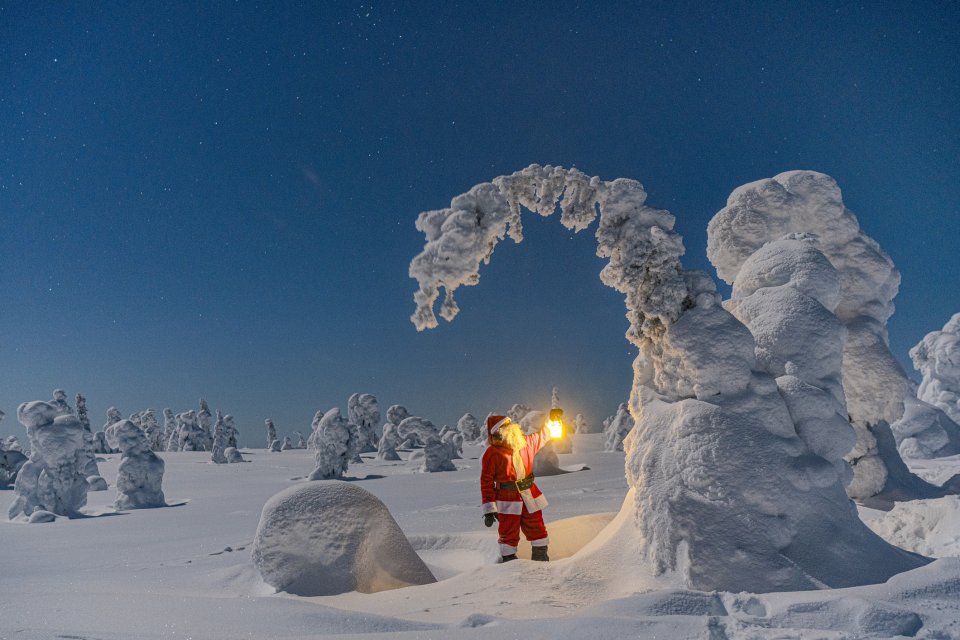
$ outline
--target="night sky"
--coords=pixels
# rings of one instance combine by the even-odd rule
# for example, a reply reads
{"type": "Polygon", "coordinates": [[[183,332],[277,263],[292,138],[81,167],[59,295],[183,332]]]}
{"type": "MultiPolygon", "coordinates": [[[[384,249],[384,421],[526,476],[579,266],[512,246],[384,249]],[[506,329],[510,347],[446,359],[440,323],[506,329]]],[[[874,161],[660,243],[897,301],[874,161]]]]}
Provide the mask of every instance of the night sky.
{"type": "Polygon", "coordinates": [[[55,387],[86,394],[94,426],[103,425],[106,409],[195,409],[199,396],[236,417],[247,443],[262,446],[263,418],[273,416],[282,435],[307,428],[315,410],[345,405],[349,393],[366,391],[443,425],[470,411],[481,417],[519,401],[544,407],[555,384],[567,409],[599,422],[627,398],[634,351],[626,341],[623,297],[601,285],[592,231],[572,237],[554,218],[527,217],[525,243],[501,245],[477,286],[457,291],[462,312],[455,322],[418,335],[410,322],[414,285],[406,266],[424,243],[413,222],[421,210],[440,208],[472,185],[535,163],[572,166],[605,179],[631,177],[645,184],[651,204],[672,210],[688,250],[684,265],[714,271],[705,258],[706,224],[736,186],[790,169],[813,169],[833,175],[864,228],[891,255],[904,277],[890,329],[892,349],[914,376],[905,352],[960,309],[960,3],[622,3],[404,3],[395,5],[342,3],[16,3],[0,3],[0,403],[7,416],[0,433],[24,435],[14,411],[22,401],[48,398],[55,387]]]}

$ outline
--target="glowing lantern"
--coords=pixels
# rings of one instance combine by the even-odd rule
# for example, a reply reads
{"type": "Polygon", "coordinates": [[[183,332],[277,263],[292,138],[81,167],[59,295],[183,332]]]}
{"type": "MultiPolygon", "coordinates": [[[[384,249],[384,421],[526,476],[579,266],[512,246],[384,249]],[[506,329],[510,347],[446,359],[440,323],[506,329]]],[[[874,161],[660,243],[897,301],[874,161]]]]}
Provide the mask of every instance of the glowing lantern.
{"type": "Polygon", "coordinates": [[[563,424],[562,422],[563,410],[558,408],[553,408],[550,412],[548,421],[546,425],[549,430],[551,438],[561,438],[563,435],[563,424]]]}

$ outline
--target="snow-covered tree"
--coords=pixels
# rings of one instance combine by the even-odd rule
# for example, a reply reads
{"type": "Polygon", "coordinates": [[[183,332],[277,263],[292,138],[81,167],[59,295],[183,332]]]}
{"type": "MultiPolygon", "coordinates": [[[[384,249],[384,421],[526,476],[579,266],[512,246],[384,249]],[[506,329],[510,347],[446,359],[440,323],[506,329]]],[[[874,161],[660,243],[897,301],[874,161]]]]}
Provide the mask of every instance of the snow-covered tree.
{"type": "Polygon", "coordinates": [[[271,452],[280,452],[282,449],[282,443],[279,439],[275,439],[271,444],[268,450],[271,452]]]}
{"type": "Polygon", "coordinates": [[[224,454],[228,463],[240,463],[244,462],[242,455],[237,448],[233,447],[228,447],[224,452],[224,454]]]}
{"type": "Polygon", "coordinates": [[[401,443],[396,424],[388,422],[384,426],[382,435],[378,445],[377,459],[389,461],[399,461],[401,459],[396,449],[401,443]]]}
{"type": "Polygon", "coordinates": [[[402,443],[402,448],[412,448],[421,447],[425,445],[427,441],[434,437],[439,437],[439,431],[435,425],[430,421],[424,418],[417,416],[409,416],[401,421],[397,427],[397,431],[402,443]]]}
{"type": "Polygon", "coordinates": [[[452,461],[454,450],[450,443],[442,441],[438,436],[434,435],[429,437],[425,442],[422,463],[418,470],[425,472],[433,472],[456,471],[456,467],[452,461]]]}
{"type": "Polygon", "coordinates": [[[218,464],[224,464],[228,462],[225,452],[228,447],[228,435],[224,417],[219,409],[216,411],[216,421],[213,430],[213,440],[211,450],[211,462],[218,464]]]}
{"type": "MultiPolygon", "coordinates": [[[[452,200],[448,208],[421,213],[416,227],[427,235],[424,250],[410,262],[410,275],[419,281],[413,322],[419,330],[438,326],[433,308],[443,288],[442,317],[451,321],[460,310],[452,296],[458,286],[478,284],[480,265],[489,260],[498,242],[507,235],[519,242],[521,206],[548,217],[560,206],[560,222],[570,229],[583,230],[599,217],[597,254],[608,259],[600,280],[624,294],[630,326],[626,336],[638,349],[628,412],[637,423],[624,442],[629,493],[614,533],[572,562],[598,564],[607,576],[634,574],[640,564],[656,575],[670,572],[685,588],[753,592],[848,586],[883,581],[895,573],[922,565],[925,560],[889,545],[859,522],[834,465],[811,451],[800,436],[774,378],[757,366],[754,340],[750,331],[721,306],[715,284],[704,272],[684,270],[678,260],[685,250],[670,213],[646,206],[646,193],[637,181],[622,179],[606,182],[575,170],[535,166],[478,186],[452,200]]],[[[742,256],[749,257],[767,239],[742,256]]]]}
{"type": "Polygon", "coordinates": [[[292,441],[289,436],[285,436],[280,447],[281,451],[291,450],[295,448],[292,441]]]}
{"type": "MultiPolygon", "coordinates": [[[[898,454],[890,425],[903,417],[905,398],[913,395],[909,379],[888,348],[887,322],[894,310],[893,300],[899,288],[900,275],[889,256],[860,227],[856,216],[844,206],[840,189],[831,177],[813,171],[793,171],[738,187],[708,225],[708,256],[722,279],[734,285],[739,278],[744,292],[758,290],[747,304],[753,336],[760,335],[757,353],[759,367],[777,376],[789,361],[802,374],[799,379],[831,394],[854,429],[857,441],[846,457],[853,467],[853,479],[846,488],[849,495],[859,500],[885,501],[913,497],[931,497],[943,493],[909,471],[898,454]],[[782,257],[783,245],[764,246],[784,239],[813,236],[820,258],[814,259],[810,250],[782,257]],[[817,335],[820,328],[826,332],[815,345],[797,344],[785,323],[797,330],[804,321],[818,325],[806,335],[817,335]],[[835,351],[841,347],[841,381],[828,380],[837,365],[835,351]],[[797,305],[767,316],[779,304],[797,305]],[[792,259],[803,259],[803,264],[793,264],[792,259]]],[[[813,400],[809,397],[787,403],[795,411],[813,400]]],[[[837,434],[837,429],[823,427],[819,432],[837,434]]],[[[737,309],[735,299],[727,305],[737,309]]]]}
{"type": "Polygon", "coordinates": [[[224,416],[224,422],[227,434],[227,441],[228,447],[238,448],[238,437],[239,433],[233,416],[229,414],[224,416]]]}
{"type": "Polygon", "coordinates": [[[470,413],[466,413],[457,421],[457,428],[466,443],[475,444],[481,442],[486,439],[486,435],[479,420],[470,413]]]}
{"type": "Polygon", "coordinates": [[[591,426],[581,412],[575,416],[574,425],[575,433],[581,434],[591,433],[591,426]]]}
{"type": "Polygon", "coordinates": [[[161,442],[164,450],[169,451],[175,451],[179,441],[178,432],[177,434],[178,425],[176,418],[171,408],[166,408],[163,410],[164,420],[163,432],[161,438],[161,442]]]}
{"type": "Polygon", "coordinates": [[[951,317],[941,330],[929,333],[910,352],[910,356],[916,369],[922,374],[923,378],[917,394],[918,398],[941,409],[956,423],[960,423],[960,312],[951,317]]]}
{"type": "Polygon", "coordinates": [[[634,426],[634,419],[630,414],[627,403],[621,403],[618,407],[617,412],[604,421],[603,442],[604,440],[604,451],[611,452],[624,450],[624,440],[634,426]]]}
{"type": "Polygon", "coordinates": [[[462,458],[464,441],[462,434],[458,430],[450,429],[448,426],[444,425],[439,434],[440,440],[451,449],[451,459],[458,459],[462,458]]]}
{"type": "Polygon", "coordinates": [[[206,436],[202,429],[197,422],[196,413],[192,410],[187,411],[176,415],[179,425],[177,450],[182,451],[206,451],[206,436]]]}
{"type": "Polygon", "coordinates": [[[213,416],[206,400],[200,397],[199,402],[199,410],[197,414],[197,422],[204,434],[205,442],[205,450],[210,450],[212,447],[213,436],[212,432],[213,416]]]}
{"type": "Polygon", "coordinates": [[[59,415],[74,415],[74,411],[67,401],[67,393],[62,389],[55,389],[53,392],[53,398],[50,402],[56,409],[59,415]]]}
{"type": "Polygon", "coordinates": [[[512,421],[519,424],[522,419],[533,410],[527,405],[516,403],[508,410],[507,415],[512,421]]]}
{"type": "Polygon", "coordinates": [[[166,443],[163,438],[165,430],[159,426],[154,409],[148,407],[141,415],[141,421],[140,426],[150,446],[152,451],[161,451],[165,449],[166,443]]]}
{"type": "Polygon", "coordinates": [[[3,442],[3,446],[4,450],[11,451],[17,451],[22,453],[26,453],[23,447],[15,435],[11,435],[6,438],[3,442]]]}
{"type": "MultiPolygon", "coordinates": [[[[4,442],[0,442],[0,488],[5,487],[13,483],[19,470],[27,460],[27,456],[20,451],[6,450],[4,442]]],[[[5,416],[4,412],[0,411],[0,423],[5,416]]]]}
{"type": "Polygon", "coordinates": [[[105,432],[103,431],[98,431],[93,434],[93,445],[94,453],[99,454],[108,454],[114,452],[107,442],[105,432]]]}
{"type": "Polygon", "coordinates": [[[117,487],[118,493],[115,503],[117,509],[126,510],[162,507],[166,505],[162,487],[162,481],[165,465],[164,461],[151,450],[150,444],[142,430],[130,420],[118,422],[115,430],[122,456],[118,471],[117,487]]]}
{"type": "Polygon", "coordinates": [[[387,411],[387,422],[398,425],[405,419],[410,416],[410,414],[406,407],[402,405],[391,405],[387,411]]]}
{"type": "Polygon", "coordinates": [[[123,420],[122,414],[118,408],[114,407],[110,407],[107,411],[107,418],[105,423],[103,429],[108,446],[112,452],[118,451],[119,445],[115,434],[115,430],[111,430],[111,427],[123,420]]]}
{"type": "Polygon", "coordinates": [[[314,451],[316,463],[316,467],[309,477],[310,480],[337,479],[343,476],[359,446],[358,433],[341,414],[339,408],[332,408],[324,414],[317,424],[316,437],[312,444],[314,451]]]}
{"type": "Polygon", "coordinates": [[[265,424],[267,432],[267,449],[271,449],[275,441],[277,441],[277,432],[273,422],[270,418],[265,419],[265,424]]]}
{"type": "Polygon", "coordinates": [[[21,404],[18,408],[18,419],[26,428],[31,450],[29,458],[21,467],[16,479],[14,492],[15,498],[8,512],[10,520],[19,516],[30,517],[35,511],[45,511],[58,515],[73,517],[79,515],[79,510],[86,504],[88,485],[84,471],[84,427],[74,415],[61,413],[62,408],[42,400],[21,404]]]}
{"type": "Polygon", "coordinates": [[[76,408],[76,414],[79,420],[87,432],[92,432],[91,425],[89,420],[85,397],[78,393],[77,393],[75,398],[76,408]]]}
{"type": "Polygon", "coordinates": [[[294,432],[297,437],[296,449],[307,449],[307,444],[304,436],[299,430],[294,432]]]}
{"type": "Polygon", "coordinates": [[[380,422],[381,416],[377,399],[372,394],[362,393],[353,393],[348,400],[348,420],[357,426],[361,443],[360,448],[360,453],[372,452],[377,451],[378,437],[376,430],[380,422]]]}

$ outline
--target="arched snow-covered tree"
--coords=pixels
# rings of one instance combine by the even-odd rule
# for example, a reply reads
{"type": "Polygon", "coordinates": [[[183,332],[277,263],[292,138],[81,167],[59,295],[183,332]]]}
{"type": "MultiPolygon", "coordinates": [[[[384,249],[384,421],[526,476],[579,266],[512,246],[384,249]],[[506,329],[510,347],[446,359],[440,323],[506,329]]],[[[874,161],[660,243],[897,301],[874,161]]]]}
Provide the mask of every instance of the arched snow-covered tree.
{"type": "Polygon", "coordinates": [[[614,575],[627,581],[634,579],[639,565],[656,575],[670,573],[689,589],[757,592],[847,586],[884,581],[893,574],[925,564],[926,560],[892,546],[871,532],[855,515],[834,465],[811,450],[800,435],[774,379],[757,365],[754,339],[749,330],[721,306],[714,282],[705,273],[683,269],[679,260],[685,249],[669,212],[649,207],[641,184],[625,178],[607,182],[572,169],[535,166],[479,185],[452,200],[449,207],[420,214],[416,227],[426,235],[425,249],[411,261],[410,274],[419,283],[412,320],[419,331],[437,326],[434,308],[442,290],[441,316],[449,322],[460,311],[452,296],[459,286],[479,284],[480,268],[505,236],[521,241],[521,207],[549,217],[559,206],[561,223],[571,230],[582,231],[599,217],[597,255],[608,259],[600,280],[625,295],[630,342],[638,348],[629,408],[636,425],[626,440],[626,476],[630,490],[610,535],[602,535],[570,560],[575,569],[608,580],[614,575]]]}

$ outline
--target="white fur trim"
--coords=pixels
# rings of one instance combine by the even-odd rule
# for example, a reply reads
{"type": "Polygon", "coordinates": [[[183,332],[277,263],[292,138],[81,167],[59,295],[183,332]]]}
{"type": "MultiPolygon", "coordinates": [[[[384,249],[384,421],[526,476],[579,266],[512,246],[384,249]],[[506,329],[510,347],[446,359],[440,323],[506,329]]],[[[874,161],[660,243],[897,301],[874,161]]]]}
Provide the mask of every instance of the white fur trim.
{"type": "Polygon", "coordinates": [[[498,501],[496,503],[497,510],[501,513],[511,515],[521,515],[524,503],[520,501],[498,501]]]}
{"type": "Polygon", "coordinates": [[[531,547],[544,547],[548,546],[549,542],[549,536],[541,539],[530,541],[531,547]]]}
{"type": "Polygon", "coordinates": [[[482,503],[482,514],[485,515],[489,513],[497,513],[498,509],[497,504],[493,502],[482,503]]]}
{"type": "Polygon", "coordinates": [[[548,502],[543,494],[534,498],[530,489],[528,489],[520,492],[521,498],[529,513],[534,513],[539,511],[548,506],[548,502]]]}
{"type": "Polygon", "coordinates": [[[515,547],[503,544],[499,544],[500,554],[503,556],[509,555],[517,553],[517,547],[515,547]]]}
{"type": "Polygon", "coordinates": [[[504,417],[492,427],[490,431],[490,435],[497,433],[500,429],[502,427],[507,424],[511,422],[510,417],[504,417]]]}

